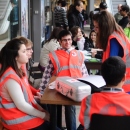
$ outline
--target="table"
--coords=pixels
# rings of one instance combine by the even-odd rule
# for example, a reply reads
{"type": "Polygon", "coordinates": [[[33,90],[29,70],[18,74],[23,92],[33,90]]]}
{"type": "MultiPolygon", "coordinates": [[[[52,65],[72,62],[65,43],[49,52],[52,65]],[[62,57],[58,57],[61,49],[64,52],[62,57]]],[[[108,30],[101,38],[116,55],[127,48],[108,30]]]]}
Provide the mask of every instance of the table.
{"type": "Polygon", "coordinates": [[[93,69],[101,70],[101,66],[102,62],[101,61],[95,62],[93,62],[85,60],[86,61],[84,61],[86,66],[88,70],[93,69]]]}
{"type": "MultiPolygon", "coordinates": [[[[51,130],[56,130],[56,126],[60,126],[61,124],[61,113],[62,111],[60,106],[58,105],[79,105],[82,103],[80,102],[76,102],[66,97],[58,92],[54,89],[52,90],[47,87],[45,90],[43,95],[40,101],[42,104],[49,104],[51,105],[51,109],[50,114],[51,115],[50,118],[50,122],[51,130]],[[58,114],[58,119],[59,119],[57,122],[57,116],[58,114]]],[[[57,77],[52,77],[50,82],[54,81],[56,78],[57,77]]]]}

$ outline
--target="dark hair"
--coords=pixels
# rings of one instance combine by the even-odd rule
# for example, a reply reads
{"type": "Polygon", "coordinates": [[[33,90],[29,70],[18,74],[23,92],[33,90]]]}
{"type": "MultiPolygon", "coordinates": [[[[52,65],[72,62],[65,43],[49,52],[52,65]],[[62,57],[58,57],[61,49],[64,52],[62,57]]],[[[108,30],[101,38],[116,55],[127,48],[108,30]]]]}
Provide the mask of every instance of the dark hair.
{"type": "Polygon", "coordinates": [[[84,2],[81,0],[75,0],[74,2],[74,6],[76,9],[76,6],[80,6],[81,2],[82,3],[84,2]]]}
{"type": "Polygon", "coordinates": [[[109,36],[115,31],[117,31],[119,33],[124,35],[125,36],[123,29],[116,23],[115,19],[112,14],[107,11],[102,11],[93,15],[93,21],[96,21],[98,23],[99,29],[99,33],[97,33],[96,42],[97,46],[105,51],[106,49],[109,36]]]}
{"type": "Polygon", "coordinates": [[[113,57],[109,57],[108,59],[104,61],[101,67],[101,73],[106,83],[106,84],[108,87],[117,86],[121,81],[125,75],[126,70],[126,66],[124,62],[121,58],[122,57],[114,56],[113,57]]]}
{"type": "Polygon", "coordinates": [[[82,3],[84,2],[80,0],[76,0],[73,2],[75,3],[70,5],[68,10],[67,13],[67,18],[70,16],[68,15],[72,13],[75,12],[76,8],[76,6],[80,6],[81,2],[82,3]]]}
{"type": "Polygon", "coordinates": [[[21,40],[17,39],[13,39],[9,41],[8,41],[5,46],[1,49],[0,56],[0,61],[1,67],[0,72],[0,76],[2,76],[2,75],[6,70],[7,69],[10,67],[12,67],[17,74],[20,78],[26,74],[21,70],[19,69],[17,65],[16,60],[15,58],[20,55],[18,53],[18,52],[22,44],[24,44],[21,40]]]}
{"type": "Polygon", "coordinates": [[[61,1],[61,7],[65,7],[66,5],[66,1],[61,1]]]}
{"type": "Polygon", "coordinates": [[[128,12],[129,12],[129,6],[127,5],[122,5],[121,8],[121,10],[128,12]]]}
{"type": "Polygon", "coordinates": [[[71,31],[72,35],[72,37],[75,37],[77,35],[78,31],[78,29],[82,30],[81,29],[79,26],[75,26],[73,27],[72,27],[70,31],[71,31]]]}
{"type": "Polygon", "coordinates": [[[89,35],[89,40],[92,44],[93,42],[91,38],[91,35],[94,31],[96,34],[95,30],[91,30],[90,34],[89,35]]]}
{"type": "Polygon", "coordinates": [[[61,38],[68,35],[72,36],[71,32],[67,30],[62,30],[59,34],[58,40],[59,40],[63,39],[61,38]]]}
{"type": "Polygon", "coordinates": [[[130,17],[130,13],[129,11],[127,15],[130,17]]]}
{"type": "Polygon", "coordinates": [[[60,27],[55,27],[51,33],[51,35],[49,39],[48,39],[46,43],[47,43],[52,39],[57,39],[58,40],[59,33],[64,29],[60,27]]]}

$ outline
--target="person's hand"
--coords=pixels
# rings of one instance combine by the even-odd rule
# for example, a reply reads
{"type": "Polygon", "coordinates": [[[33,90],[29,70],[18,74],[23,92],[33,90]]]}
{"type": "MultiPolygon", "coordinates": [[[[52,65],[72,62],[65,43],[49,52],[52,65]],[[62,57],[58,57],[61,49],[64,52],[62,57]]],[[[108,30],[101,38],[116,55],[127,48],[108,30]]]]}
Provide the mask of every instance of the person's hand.
{"type": "Polygon", "coordinates": [[[45,117],[43,119],[46,121],[50,121],[50,116],[49,112],[45,111],[45,117]]]}
{"type": "Polygon", "coordinates": [[[130,23],[128,23],[126,27],[129,28],[130,28],[130,23]]]}
{"type": "Polygon", "coordinates": [[[42,95],[39,91],[38,93],[37,91],[36,96],[33,97],[36,99],[41,99],[42,95]]]}
{"type": "Polygon", "coordinates": [[[92,58],[95,58],[95,55],[98,53],[96,52],[92,52],[92,58]]]}
{"type": "Polygon", "coordinates": [[[82,32],[80,35],[77,35],[77,41],[79,41],[83,36],[82,32]]]}
{"type": "Polygon", "coordinates": [[[91,48],[91,52],[93,53],[97,53],[97,49],[91,48]]]}

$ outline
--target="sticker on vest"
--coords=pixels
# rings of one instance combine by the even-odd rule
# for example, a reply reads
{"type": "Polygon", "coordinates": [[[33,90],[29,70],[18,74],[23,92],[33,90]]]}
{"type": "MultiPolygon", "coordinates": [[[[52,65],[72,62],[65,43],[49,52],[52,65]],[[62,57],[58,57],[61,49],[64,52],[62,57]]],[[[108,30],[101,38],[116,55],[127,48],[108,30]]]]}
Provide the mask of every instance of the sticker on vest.
{"type": "Polygon", "coordinates": [[[80,82],[78,80],[74,79],[68,79],[70,80],[65,80],[71,83],[78,82],[80,82]]]}
{"type": "Polygon", "coordinates": [[[76,56],[78,55],[74,52],[72,52],[72,56],[76,56]]]}

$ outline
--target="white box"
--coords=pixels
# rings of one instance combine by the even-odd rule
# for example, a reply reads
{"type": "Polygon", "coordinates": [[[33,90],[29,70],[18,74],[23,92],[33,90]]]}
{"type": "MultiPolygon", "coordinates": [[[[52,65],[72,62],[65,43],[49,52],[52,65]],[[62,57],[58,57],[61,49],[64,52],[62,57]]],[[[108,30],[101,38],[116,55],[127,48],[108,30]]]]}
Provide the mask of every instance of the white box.
{"type": "Polygon", "coordinates": [[[55,86],[56,85],[55,89],[62,94],[66,96],[75,101],[80,102],[81,102],[83,98],[91,94],[91,89],[90,85],[88,85],[82,82],[67,76],[63,76],[65,77],[57,77],[56,80],[55,86]]]}

